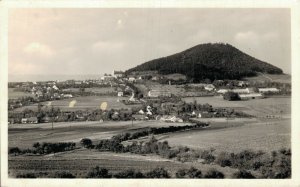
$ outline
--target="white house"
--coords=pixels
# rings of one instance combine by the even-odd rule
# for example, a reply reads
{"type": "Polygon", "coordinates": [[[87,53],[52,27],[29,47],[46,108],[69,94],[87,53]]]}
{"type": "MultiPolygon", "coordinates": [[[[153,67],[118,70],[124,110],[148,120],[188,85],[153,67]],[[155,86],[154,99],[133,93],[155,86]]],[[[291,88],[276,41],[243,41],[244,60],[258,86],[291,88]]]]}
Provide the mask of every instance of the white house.
{"type": "Polygon", "coordinates": [[[71,94],[64,94],[63,97],[66,98],[72,98],[74,96],[71,94]]]}
{"type": "Polygon", "coordinates": [[[59,90],[57,86],[55,85],[54,84],[52,88],[55,90],[59,90]]]}
{"type": "Polygon", "coordinates": [[[135,82],[136,81],[135,77],[129,77],[128,80],[130,82],[135,82]]]}
{"type": "Polygon", "coordinates": [[[206,84],[208,85],[205,85],[204,89],[208,91],[212,91],[215,90],[215,86],[211,84],[206,84]]]}
{"type": "Polygon", "coordinates": [[[144,114],[145,112],[141,109],[138,113],[140,114],[144,114]]]}
{"type": "Polygon", "coordinates": [[[239,94],[239,96],[241,99],[242,100],[258,99],[260,99],[264,98],[262,94],[260,93],[252,93],[248,94],[239,94]]]}
{"type": "Polygon", "coordinates": [[[100,79],[104,81],[111,81],[115,79],[116,77],[109,75],[105,75],[100,78],[100,79]]]}
{"type": "Polygon", "coordinates": [[[175,116],[170,116],[166,115],[168,116],[164,116],[160,118],[160,121],[169,122],[183,122],[183,120],[179,118],[178,118],[175,116]]]}
{"type": "Polygon", "coordinates": [[[268,93],[266,92],[278,93],[280,90],[276,88],[258,88],[259,93],[268,93]]]}
{"type": "Polygon", "coordinates": [[[117,96],[118,94],[118,97],[123,97],[123,92],[118,92],[117,96]]]}
{"type": "Polygon", "coordinates": [[[113,76],[117,78],[120,78],[124,77],[125,73],[122,71],[115,71],[115,69],[112,73],[112,77],[113,76]]]}
{"type": "Polygon", "coordinates": [[[228,92],[228,89],[220,89],[216,92],[219,94],[224,94],[228,92]]]}
{"type": "Polygon", "coordinates": [[[254,92],[253,88],[246,88],[244,89],[232,89],[231,91],[235,93],[242,94],[246,94],[253,93],[254,92]]]}

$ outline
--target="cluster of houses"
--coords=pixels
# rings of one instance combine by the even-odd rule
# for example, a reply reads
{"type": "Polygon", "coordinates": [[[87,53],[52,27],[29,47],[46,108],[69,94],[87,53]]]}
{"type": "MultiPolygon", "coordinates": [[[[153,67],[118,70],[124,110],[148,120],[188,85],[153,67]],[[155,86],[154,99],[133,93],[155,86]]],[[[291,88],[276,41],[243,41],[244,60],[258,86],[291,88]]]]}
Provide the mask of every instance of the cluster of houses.
{"type": "Polygon", "coordinates": [[[230,92],[237,93],[239,96],[241,100],[258,99],[264,98],[264,94],[267,93],[279,93],[280,91],[279,89],[275,88],[258,88],[258,90],[256,90],[253,88],[244,88],[242,89],[219,89],[216,93],[223,95],[228,92],[230,92]]]}

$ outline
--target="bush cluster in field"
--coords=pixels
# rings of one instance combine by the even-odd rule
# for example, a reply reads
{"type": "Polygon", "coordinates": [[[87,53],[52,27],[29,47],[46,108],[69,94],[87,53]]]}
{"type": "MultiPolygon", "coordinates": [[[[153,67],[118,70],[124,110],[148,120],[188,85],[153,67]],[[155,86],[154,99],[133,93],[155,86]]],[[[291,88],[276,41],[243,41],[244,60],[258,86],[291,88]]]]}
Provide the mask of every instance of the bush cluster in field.
{"type": "MultiPolygon", "coordinates": [[[[209,169],[206,173],[202,173],[201,170],[192,167],[188,169],[181,169],[177,170],[173,176],[170,171],[169,171],[164,168],[160,167],[155,168],[147,172],[142,172],[133,168],[128,169],[117,172],[111,172],[106,168],[102,168],[98,166],[92,168],[87,172],[85,176],[80,176],[86,178],[224,178],[224,174],[216,169],[209,169]]],[[[59,171],[52,173],[25,173],[16,175],[17,178],[76,178],[76,174],[72,173],[68,171],[59,171]]]]}
{"type": "Polygon", "coordinates": [[[45,142],[41,144],[38,142],[37,142],[33,144],[33,149],[25,149],[21,150],[21,149],[17,147],[13,147],[9,148],[9,154],[14,154],[15,156],[17,155],[29,153],[34,154],[47,154],[61,152],[65,151],[74,150],[76,145],[76,143],[72,142],[67,142],[49,143],[45,143],[45,142]]]}
{"type": "Polygon", "coordinates": [[[101,140],[95,147],[97,149],[103,151],[125,152],[131,152],[132,148],[134,147],[138,144],[134,142],[133,141],[133,145],[125,147],[122,143],[122,142],[135,139],[142,137],[148,136],[152,134],[160,134],[172,132],[187,130],[191,129],[200,128],[206,126],[207,124],[202,123],[198,123],[193,125],[178,126],[174,126],[155,128],[150,128],[143,130],[138,131],[131,133],[125,133],[117,135],[114,136],[110,139],[101,140]]]}
{"type": "Polygon", "coordinates": [[[278,151],[274,151],[270,154],[267,154],[261,151],[256,152],[247,150],[241,152],[236,154],[234,153],[229,153],[223,152],[218,155],[216,159],[215,163],[223,167],[227,166],[230,167],[242,169],[247,170],[252,170],[259,171],[263,178],[291,178],[291,149],[281,149],[278,151]]]}
{"type": "Polygon", "coordinates": [[[242,170],[233,177],[238,178],[251,178],[254,176],[247,170],[258,171],[261,178],[291,178],[291,151],[288,149],[282,149],[278,151],[274,151],[270,154],[260,151],[245,150],[239,153],[234,153],[222,152],[216,155],[214,154],[213,150],[194,150],[187,147],[181,147],[171,148],[167,141],[160,142],[152,136],[148,141],[140,142],[135,141],[125,147],[121,142],[130,139],[131,135],[128,133],[112,137],[110,140],[102,140],[95,147],[98,151],[128,152],[138,154],[156,154],[166,158],[172,159],[173,158],[182,162],[201,162],[207,164],[216,164],[225,167],[237,168],[242,170]]]}

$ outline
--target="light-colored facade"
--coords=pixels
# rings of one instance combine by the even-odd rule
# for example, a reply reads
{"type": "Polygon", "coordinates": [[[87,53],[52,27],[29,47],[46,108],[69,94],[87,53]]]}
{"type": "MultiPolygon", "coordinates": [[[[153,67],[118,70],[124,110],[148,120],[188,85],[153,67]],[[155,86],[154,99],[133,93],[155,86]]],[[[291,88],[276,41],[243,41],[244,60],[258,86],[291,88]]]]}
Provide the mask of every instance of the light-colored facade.
{"type": "Polygon", "coordinates": [[[150,90],[148,93],[148,97],[171,97],[171,92],[162,90],[150,90]]]}
{"type": "Polygon", "coordinates": [[[276,88],[258,88],[259,93],[268,93],[266,92],[278,93],[280,90],[276,88]]]}
{"type": "Polygon", "coordinates": [[[243,100],[257,99],[261,99],[265,97],[260,93],[251,93],[249,94],[239,94],[240,99],[243,100]]]}

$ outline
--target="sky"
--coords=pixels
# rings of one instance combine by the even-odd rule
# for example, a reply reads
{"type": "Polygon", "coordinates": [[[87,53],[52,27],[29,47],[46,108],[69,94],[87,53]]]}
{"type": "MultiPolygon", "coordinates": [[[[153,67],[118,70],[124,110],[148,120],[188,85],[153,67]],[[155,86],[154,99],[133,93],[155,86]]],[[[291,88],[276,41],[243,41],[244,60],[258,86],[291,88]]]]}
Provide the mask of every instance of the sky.
{"type": "Polygon", "coordinates": [[[289,9],[181,9],[141,9],[103,9],[99,8],[91,9],[27,9],[10,9],[8,27],[8,52],[9,68],[8,73],[12,75],[27,74],[43,74],[47,75],[64,74],[68,75],[79,74],[99,74],[110,73],[114,70],[126,70],[150,60],[174,54],[199,44],[220,42],[227,43],[256,58],[277,66],[287,73],[291,73],[291,64],[290,13],[289,9]]]}

